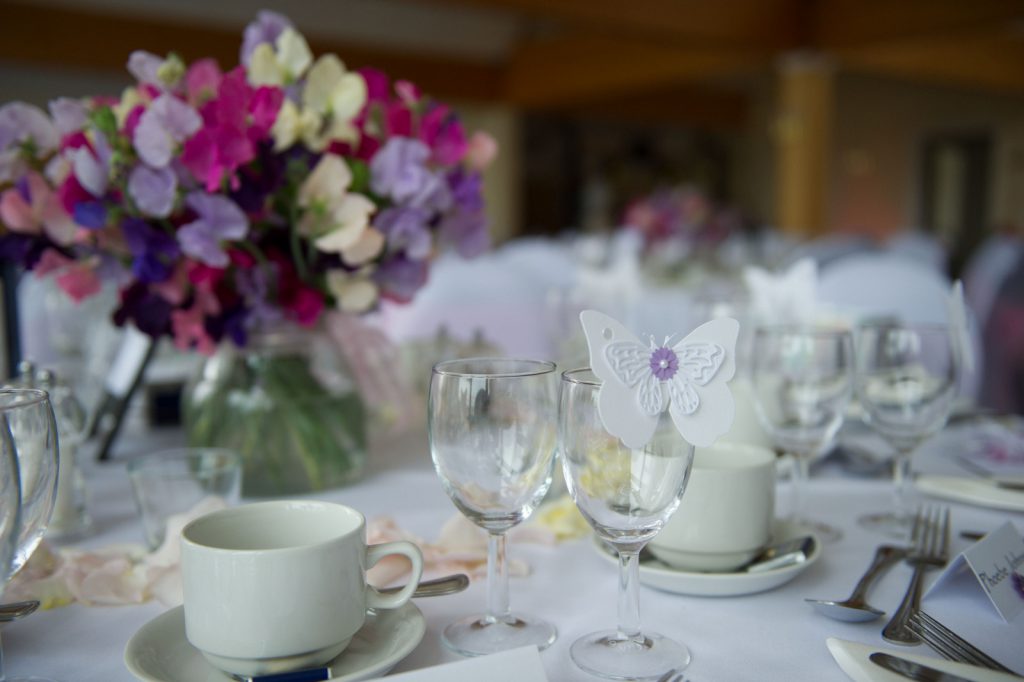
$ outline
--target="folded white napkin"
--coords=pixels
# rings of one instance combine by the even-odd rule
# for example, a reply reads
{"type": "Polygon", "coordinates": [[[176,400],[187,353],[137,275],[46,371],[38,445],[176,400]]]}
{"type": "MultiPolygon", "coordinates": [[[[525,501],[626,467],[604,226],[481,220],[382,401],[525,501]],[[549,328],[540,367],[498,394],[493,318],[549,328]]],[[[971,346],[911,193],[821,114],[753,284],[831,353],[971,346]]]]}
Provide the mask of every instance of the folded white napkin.
{"type": "Polygon", "coordinates": [[[920,654],[905,648],[885,648],[830,637],[826,641],[828,649],[842,670],[855,682],[906,682],[906,678],[881,668],[868,659],[873,652],[881,651],[943,671],[958,675],[977,682],[1019,682],[1019,678],[1009,674],[993,671],[920,654]]]}
{"type": "Polygon", "coordinates": [[[463,660],[452,663],[387,677],[387,682],[479,682],[483,680],[490,682],[547,682],[548,678],[545,673],[538,650],[534,645],[481,657],[463,660]]]}

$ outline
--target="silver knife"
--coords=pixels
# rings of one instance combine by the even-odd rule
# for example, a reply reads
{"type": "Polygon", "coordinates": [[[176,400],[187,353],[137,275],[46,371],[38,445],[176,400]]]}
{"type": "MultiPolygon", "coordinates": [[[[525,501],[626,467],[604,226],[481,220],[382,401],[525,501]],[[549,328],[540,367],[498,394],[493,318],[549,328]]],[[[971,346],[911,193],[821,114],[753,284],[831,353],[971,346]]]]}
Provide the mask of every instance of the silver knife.
{"type": "Polygon", "coordinates": [[[915,662],[882,652],[876,652],[869,655],[869,660],[882,668],[906,678],[920,682],[976,682],[961,676],[943,671],[915,662]]]}

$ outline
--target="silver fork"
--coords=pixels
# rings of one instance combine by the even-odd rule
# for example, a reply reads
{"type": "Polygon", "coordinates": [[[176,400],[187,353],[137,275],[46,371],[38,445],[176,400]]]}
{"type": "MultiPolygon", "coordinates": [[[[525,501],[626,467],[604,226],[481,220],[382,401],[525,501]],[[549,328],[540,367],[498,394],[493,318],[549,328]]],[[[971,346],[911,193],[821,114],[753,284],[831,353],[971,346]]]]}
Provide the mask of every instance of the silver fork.
{"type": "Polygon", "coordinates": [[[914,569],[911,580],[904,598],[895,614],[882,631],[883,639],[894,644],[905,645],[918,645],[923,640],[908,625],[909,617],[919,609],[923,577],[927,570],[944,566],[948,559],[950,533],[949,529],[950,513],[948,507],[933,507],[919,510],[914,519],[911,534],[912,545],[906,560],[914,569]]]}
{"type": "Polygon", "coordinates": [[[926,643],[938,653],[947,659],[1007,673],[1015,673],[996,661],[930,616],[922,611],[916,611],[910,616],[909,625],[926,643]]]}

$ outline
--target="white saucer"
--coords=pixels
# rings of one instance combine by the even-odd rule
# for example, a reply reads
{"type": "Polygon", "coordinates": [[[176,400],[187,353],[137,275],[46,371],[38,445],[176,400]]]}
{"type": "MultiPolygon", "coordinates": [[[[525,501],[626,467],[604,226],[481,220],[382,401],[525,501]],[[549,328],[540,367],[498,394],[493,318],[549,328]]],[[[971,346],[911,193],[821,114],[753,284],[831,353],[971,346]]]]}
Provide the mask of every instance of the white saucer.
{"type": "MultiPolygon", "coordinates": [[[[179,606],[156,617],[141,628],[130,640],[125,649],[124,660],[129,671],[139,679],[148,682],[233,682],[230,676],[212,667],[198,650],[186,640],[183,607],[179,606]]],[[[328,664],[334,676],[330,678],[332,682],[354,682],[383,675],[404,658],[419,644],[425,634],[425,619],[417,607],[411,601],[400,608],[370,613],[362,629],[358,631],[345,651],[328,664]]]]}
{"type": "MultiPolygon", "coordinates": [[[[639,578],[641,583],[662,590],[683,595],[718,597],[746,595],[771,590],[790,581],[817,561],[821,553],[821,542],[814,537],[813,547],[805,562],[757,573],[735,572],[697,572],[674,568],[655,559],[644,559],[639,566],[639,578]]],[[[598,541],[599,554],[610,562],[618,564],[618,559],[598,541]]],[[[797,533],[779,533],[772,541],[782,541],[797,537],[797,533]]]]}
{"type": "Polygon", "coordinates": [[[1024,492],[1000,487],[984,479],[959,476],[919,475],[914,482],[914,486],[920,491],[930,496],[992,508],[1019,512],[1024,511],[1024,492]]]}

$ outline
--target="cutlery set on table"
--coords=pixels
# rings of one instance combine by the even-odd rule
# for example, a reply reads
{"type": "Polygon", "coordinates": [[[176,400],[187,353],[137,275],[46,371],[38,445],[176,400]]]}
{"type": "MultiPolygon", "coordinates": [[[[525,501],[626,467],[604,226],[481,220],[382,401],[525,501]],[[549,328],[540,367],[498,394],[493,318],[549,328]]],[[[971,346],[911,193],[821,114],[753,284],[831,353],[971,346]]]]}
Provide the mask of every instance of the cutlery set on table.
{"type": "Polygon", "coordinates": [[[909,547],[882,545],[877,548],[874,559],[856,585],[850,597],[842,601],[805,599],[821,614],[840,621],[866,623],[884,616],[885,612],[870,605],[866,598],[870,588],[889,568],[904,560],[913,570],[905,595],[881,633],[884,641],[906,647],[924,643],[948,661],[905,654],[903,650],[880,651],[868,645],[832,638],[827,639],[828,648],[842,669],[855,680],[904,679],[939,682],[992,682],[1023,679],[920,608],[925,572],[946,567],[950,557],[950,512],[948,508],[933,507],[919,509],[913,520],[909,547]],[[883,676],[883,670],[895,676],[883,676]]]}

